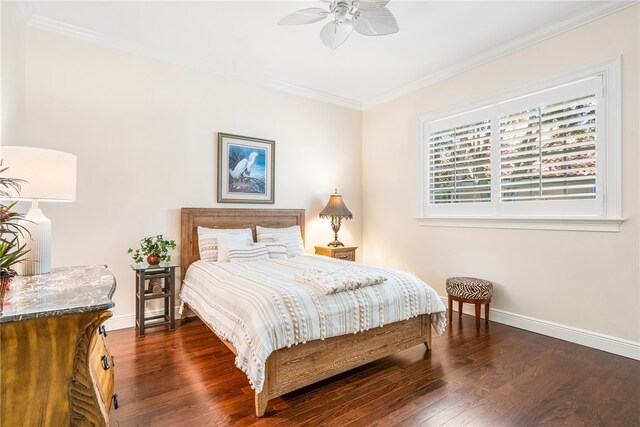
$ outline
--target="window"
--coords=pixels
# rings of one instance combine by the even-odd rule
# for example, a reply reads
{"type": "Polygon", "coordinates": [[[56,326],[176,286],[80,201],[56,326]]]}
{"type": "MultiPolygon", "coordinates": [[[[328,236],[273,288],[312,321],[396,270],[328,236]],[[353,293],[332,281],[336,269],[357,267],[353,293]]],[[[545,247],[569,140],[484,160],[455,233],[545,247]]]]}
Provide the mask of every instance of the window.
{"type": "Polygon", "coordinates": [[[607,65],[548,84],[544,87],[459,109],[452,113],[421,118],[422,182],[422,223],[443,225],[504,226],[512,228],[551,228],[617,231],[620,223],[618,109],[617,60],[607,65]]]}

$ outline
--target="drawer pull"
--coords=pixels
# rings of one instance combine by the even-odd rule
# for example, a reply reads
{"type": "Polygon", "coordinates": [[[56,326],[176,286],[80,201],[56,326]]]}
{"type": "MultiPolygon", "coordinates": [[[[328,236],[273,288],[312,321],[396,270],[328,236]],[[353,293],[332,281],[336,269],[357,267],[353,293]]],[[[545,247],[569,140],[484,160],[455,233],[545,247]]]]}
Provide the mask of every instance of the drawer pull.
{"type": "Polygon", "coordinates": [[[109,365],[108,358],[106,355],[103,355],[101,358],[103,366],[103,369],[106,370],[110,369],[111,366],[109,365]]]}
{"type": "Polygon", "coordinates": [[[119,394],[113,394],[112,398],[113,402],[114,409],[117,410],[119,408],[118,395],[119,394]]]}
{"type": "Polygon", "coordinates": [[[351,257],[348,255],[338,255],[337,258],[342,259],[347,259],[351,257]]]}
{"type": "Polygon", "coordinates": [[[99,333],[103,335],[105,337],[107,336],[107,332],[105,326],[103,325],[102,324],[99,328],[99,333]]]}

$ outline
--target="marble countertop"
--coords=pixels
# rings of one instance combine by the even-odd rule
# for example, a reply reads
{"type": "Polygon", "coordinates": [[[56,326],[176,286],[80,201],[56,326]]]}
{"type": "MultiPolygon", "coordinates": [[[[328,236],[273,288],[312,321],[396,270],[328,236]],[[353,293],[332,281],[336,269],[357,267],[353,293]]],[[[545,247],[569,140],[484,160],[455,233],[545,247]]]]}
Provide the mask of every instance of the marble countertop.
{"type": "Polygon", "coordinates": [[[68,314],[96,311],[111,308],[115,305],[112,299],[116,286],[116,280],[112,273],[103,266],[78,266],[74,267],[57,268],[48,274],[32,276],[17,276],[11,281],[10,288],[5,294],[3,311],[0,315],[0,324],[11,322],[43,317],[60,316],[68,314]]]}

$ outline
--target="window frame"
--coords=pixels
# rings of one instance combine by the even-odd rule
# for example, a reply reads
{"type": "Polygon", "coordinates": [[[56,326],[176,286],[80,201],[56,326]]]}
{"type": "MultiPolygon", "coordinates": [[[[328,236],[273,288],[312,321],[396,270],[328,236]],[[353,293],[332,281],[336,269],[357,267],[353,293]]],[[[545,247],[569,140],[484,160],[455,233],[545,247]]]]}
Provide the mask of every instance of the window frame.
{"type": "MultiPolygon", "coordinates": [[[[550,79],[493,97],[424,115],[419,117],[419,201],[417,221],[419,225],[432,226],[497,228],[539,229],[618,232],[621,224],[624,220],[621,216],[621,143],[620,92],[620,56],[602,63],[550,79]],[[518,213],[518,208],[505,210],[500,208],[500,201],[493,198],[490,203],[474,203],[448,204],[446,209],[427,207],[429,195],[428,184],[429,169],[426,164],[428,137],[426,128],[429,123],[449,120],[462,115],[477,117],[477,113],[500,104],[515,100],[595,76],[602,76],[602,102],[598,110],[598,126],[603,127],[602,132],[604,148],[598,148],[598,178],[602,183],[598,190],[602,195],[602,208],[599,214],[564,215],[557,212],[546,212],[545,209],[532,211],[523,207],[518,213]],[[469,205],[489,205],[489,208],[469,205]]],[[[492,145],[492,187],[499,186],[500,171],[497,167],[499,162],[495,155],[496,151],[492,145]]],[[[492,144],[496,142],[495,135],[499,134],[498,121],[499,117],[496,113],[491,119],[492,144]]],[[[494,196],[499,193],[491,192],[494,196]]]]}

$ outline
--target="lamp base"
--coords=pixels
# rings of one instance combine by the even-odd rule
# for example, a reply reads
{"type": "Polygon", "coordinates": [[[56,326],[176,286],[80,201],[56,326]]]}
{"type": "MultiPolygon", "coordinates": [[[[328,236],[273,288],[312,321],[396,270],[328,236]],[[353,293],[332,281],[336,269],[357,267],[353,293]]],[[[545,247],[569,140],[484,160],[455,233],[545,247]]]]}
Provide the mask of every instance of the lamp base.
{"type": "Polygon", "coordinates": [[[51,239],[51,220],[44,216],[40,209],[36,207],[32,207],[26,215],[22,224],[27,231],[22,238],[29,252],[26,259],[17,265],[19,274],[28,276],[51,273],[51,249],[50,245],[51,239]]]}
{"type": "Polygon", "coordinates": [[[344,247],[344,244],[341,242],[337,240],[334,240],[334,241],[328,244],[327,246],[330,247],[344,247]]]}

